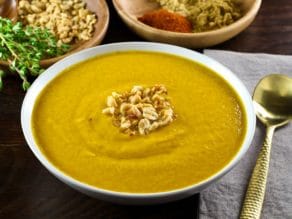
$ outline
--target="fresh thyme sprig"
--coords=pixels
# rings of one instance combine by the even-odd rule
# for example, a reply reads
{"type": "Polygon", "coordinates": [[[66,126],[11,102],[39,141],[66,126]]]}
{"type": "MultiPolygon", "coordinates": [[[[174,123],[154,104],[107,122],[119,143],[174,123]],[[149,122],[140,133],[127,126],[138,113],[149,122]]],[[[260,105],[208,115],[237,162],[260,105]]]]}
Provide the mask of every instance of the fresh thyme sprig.
{"type": "MultiPolygon", "coordinates": [[[[29,26],[25,27],[19,22],[14,24],[11,20],[0,17],[0,60],[9,62],[9,67],[12,72],[17,72],[19,76],[23,81],[22,86],[24,90],[28,89],[30,85],[28,78],[30,75],[35,77],[42,73],[44,69],[40,65],[40,60],[42,59],[54,57],[64,54],[69,49],[69,45],[63,44],[59,46],[55,37],[49,30],[36,27],[31,27],[29,26]]],[[[0,90],[3,85],[2,78],[4,74],[3,70],[0,70],[0,90]]]]}

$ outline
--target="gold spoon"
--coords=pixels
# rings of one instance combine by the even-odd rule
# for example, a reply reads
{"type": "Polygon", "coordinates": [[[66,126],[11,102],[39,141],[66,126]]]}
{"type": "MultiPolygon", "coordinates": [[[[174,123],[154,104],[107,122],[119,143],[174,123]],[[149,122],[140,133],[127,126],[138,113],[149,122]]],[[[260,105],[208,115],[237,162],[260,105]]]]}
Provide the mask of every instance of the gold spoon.
{"type": "Polygon", "coordinates": [[[18,12],[17,11],[17,0],[0,0],[0,17],[7,18],[12,19],[10,20],[16,21],[17,19],[18,12]]]}
{"type": "Polygon", "coordinates": [[[250,180],[241,213],[240,219],[260,219],[261,211],[264,199],[266,184],[268,172],[272,139],[275,129],[288,123],[292,118],[292,79],[284,75],[276,74],[272,74],[263,78],[256,87],[253,97],[253,101],[257,117],[266,127],[266,136],[250,180]]]}

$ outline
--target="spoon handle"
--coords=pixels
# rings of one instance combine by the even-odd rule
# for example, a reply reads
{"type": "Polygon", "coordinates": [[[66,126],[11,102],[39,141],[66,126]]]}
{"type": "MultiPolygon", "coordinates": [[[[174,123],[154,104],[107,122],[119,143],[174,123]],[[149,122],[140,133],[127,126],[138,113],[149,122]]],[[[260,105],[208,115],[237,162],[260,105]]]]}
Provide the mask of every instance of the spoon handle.
{"type": "Polygon", "coordinates": [[[240,217],[240,219],[259,219],[260,217],[265,194],[266,184],[268,173],[270,157],[271,147],[272,143],[272,139],[275,128],[274,126],[267,126],[266,135],[265,139],[255,166],[250,180],[245,198],[240,217]]]}

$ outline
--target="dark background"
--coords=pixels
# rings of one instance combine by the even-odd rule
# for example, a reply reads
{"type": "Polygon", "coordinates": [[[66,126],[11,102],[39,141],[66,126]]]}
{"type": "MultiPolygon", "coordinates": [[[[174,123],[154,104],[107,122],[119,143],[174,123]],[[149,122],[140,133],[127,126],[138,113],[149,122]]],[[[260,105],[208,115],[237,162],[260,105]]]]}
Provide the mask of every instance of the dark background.
{"type": "MultiPolygon", "coordinates": [[[[20,121],[20,111],[23,98],[25,94],[21,88],[21,81],[14,75],[6,76],[4,83],[5,87],[0,94],[0,219],[12,219],[16,218],[27,219],[40,219],[109,218],[175,218],[184,219],[196,218],[198,207],[198,195],[176,202],[168,204],[146,207],[122,206],[109,203],[90,198],[70,188],[53,177],[36,159],[26,144],[21,130],[20,121]]],[[[246,30],[235,38],[213,48],[244,52],[263,53],[292,54],[292,7],[291,0],[263,0],[263,4],[257,17],[253,24],[246,30]]],[[[111,14],[109,29],[103,43],[107,43],[125,41],[141,41],[143,40],[134,34],[121,22],[113,8],[111,1],[106,1],[108,2],[111,14]]]]}

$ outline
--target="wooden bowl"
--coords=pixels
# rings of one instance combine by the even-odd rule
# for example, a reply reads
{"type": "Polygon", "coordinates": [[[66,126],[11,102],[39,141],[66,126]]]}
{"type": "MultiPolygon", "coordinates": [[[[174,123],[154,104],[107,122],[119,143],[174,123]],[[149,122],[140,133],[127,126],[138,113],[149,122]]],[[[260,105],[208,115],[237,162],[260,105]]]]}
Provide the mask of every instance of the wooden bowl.
{"type": "Polygon", "coordinates": [[[14,21],[17,19],[17,0],[0,0],[0,16],[3,17],[8,18],[14,21]]]}
{"type": "MultiPolygon", "coordinates": [[[[100,44],[104,37],[108,28],[109,20],[109,10],[107,4],[105,0],[94,0],[96,1],[88,0],[84,0],[86,3],[87,8],[92,12],[95,13],[98,19],[94,27],[95,27],[94,34],[93,32],[93,37],[89,40],[80,42],[74,45],[72,45],[72,47],[69,52],[61,56],[56,57],[48,59],[45,59],[41,61],[41,66],[45,67],[49,66],[63,58],[73,53],[75,53],[86,48],[92,47],[96,45],[100,44]]],[[[4,65],[8,65],[8,63],[6,62],[0,61],[0,64],[4,65]]]]}
{"type": "Polygon", "coordinates": [[[227,26],[220,29],[209,31],[197,33],[180,33],[167,31],[153,28],[138,21],[137,17],[140,17],[146,13],[157,9],[161,6],[155,2],[150,0],[113,0],[113,3],[116,10],[121,18],[129,27],[131,29],[140,36],[148,40],[173,44],[183,46],[185,47],[198,48],[210,47],[223,42],[233,37],[241,32],[245,29],[251,24],[255,17],[259,9],[261,4],[261,0],[241,0],[241,6],[244,14],[243,17],[238,20],[232,24],[227,26]]]}

